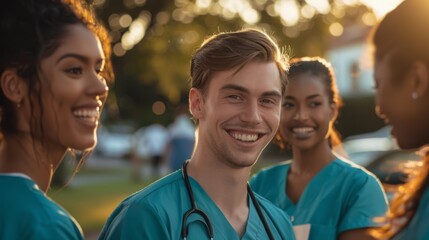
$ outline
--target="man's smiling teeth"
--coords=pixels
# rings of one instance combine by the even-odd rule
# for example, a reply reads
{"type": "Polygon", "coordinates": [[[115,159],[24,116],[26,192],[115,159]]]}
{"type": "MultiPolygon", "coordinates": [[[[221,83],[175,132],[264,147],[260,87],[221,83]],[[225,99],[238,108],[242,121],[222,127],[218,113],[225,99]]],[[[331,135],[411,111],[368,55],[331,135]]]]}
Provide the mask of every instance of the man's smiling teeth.
{"type": "Polygon", "coordinates": [[[313,128],[309,127],[301,127],[299,128],[293,128],[292,131],[293,133],[302,134],[303,134],[313,131],[313,128]]]}
{"type": "Polygon", "coordinates": [[[96,109],[91,109],[93,110],[87,109],[81,109],[75,110],[73,111],[73,115],[79,118],[89,119],[93,121],[97,120],[97,119],[99,115],[99,110],[98,108],[96,109]]]}
{"type": "Polygon", "coordinates": [[[241,133],[237,132],[231,132],[230,135],[234,138],[241,141],[249,142],[253,142],[257,140],[258,138],[258,134],[241,133]]]}

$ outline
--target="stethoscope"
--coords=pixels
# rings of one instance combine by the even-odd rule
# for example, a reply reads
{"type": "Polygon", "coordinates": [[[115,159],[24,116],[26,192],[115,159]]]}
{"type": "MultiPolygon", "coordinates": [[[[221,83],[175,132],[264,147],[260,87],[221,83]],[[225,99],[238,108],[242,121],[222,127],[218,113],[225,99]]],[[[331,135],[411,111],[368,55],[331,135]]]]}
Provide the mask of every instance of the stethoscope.
{"type": "MultiPolygon", "coordinates": [[[[188,235],[188,229],[186,223],[189,216],[193,214],[197,214],[201,216],[204,220],[203,224],[207,230],[210,240],[214,240],[213,227],[209,218],[206,213],[197,207],[191,185],[188,178],[187,167],[188,161],[185,161],[182,168],[182,172],[185,184],[190,200],[192,208],[186,212],[183,216],[182,223],[182,228],[181,233],[182,239],[186,240],[188,235]]],[[[274,238],[266,220],[262,212],[259,204],[253,192],[248,183],[247,188],[253,204],[254,205],[258,215],[264,226],[266,232],[270,240],[274,240],[274,238]]]]}

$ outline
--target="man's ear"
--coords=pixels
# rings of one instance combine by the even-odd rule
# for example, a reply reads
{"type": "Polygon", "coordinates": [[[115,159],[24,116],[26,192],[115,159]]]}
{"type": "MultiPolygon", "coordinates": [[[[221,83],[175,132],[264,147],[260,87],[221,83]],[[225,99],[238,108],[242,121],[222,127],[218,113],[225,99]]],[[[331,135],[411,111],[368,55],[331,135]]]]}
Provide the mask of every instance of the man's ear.
{"type": "Polygon", "coordinates": [[[428,67],[424,62],[420,61],[416,61],[413,66],[413,70],[412,89],[413,93],[417,93],[416,97],[422,97],[429,94],[429,71],[428,67]]]}
{"type": "Polygon", "coordinates": [[[13,102],[17,104],[20,104],[26,95],[27,93],[27,85],[23,79],[17,75],[16,70],[14,69],[7,69],[1,74],[0,79],[0,85],[3,92],[6,98],[13,102]]]}
{"type": "Polygon", "coordinates": [[[199,89],[195,88],[191,88],[189,92],[189,105],[190,111],[193,116],[196,120],[199,120],[203,118],[204,114],[204,99],[202,93],[199,89]]]}

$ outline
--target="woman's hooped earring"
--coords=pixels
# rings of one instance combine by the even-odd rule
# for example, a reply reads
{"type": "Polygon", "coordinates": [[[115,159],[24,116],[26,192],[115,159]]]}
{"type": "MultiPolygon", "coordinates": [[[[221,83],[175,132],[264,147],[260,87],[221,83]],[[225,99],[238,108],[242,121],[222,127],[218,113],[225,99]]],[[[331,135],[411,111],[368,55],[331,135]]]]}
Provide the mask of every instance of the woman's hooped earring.
{"type": "Polygon", "coordinates": [[[418,98],[418,94],[415,90],[414,92],[412,92],[411,96],[413,100],[417,100],[418,98]]]}

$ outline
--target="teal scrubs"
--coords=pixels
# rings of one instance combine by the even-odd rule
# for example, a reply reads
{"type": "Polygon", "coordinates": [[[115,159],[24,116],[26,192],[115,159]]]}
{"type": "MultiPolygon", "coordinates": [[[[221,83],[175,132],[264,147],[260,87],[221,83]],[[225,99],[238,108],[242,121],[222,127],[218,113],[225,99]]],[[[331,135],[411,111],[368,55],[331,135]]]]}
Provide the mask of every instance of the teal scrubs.
{"type": "Polygon", "coordinates": [[[38,240],[66,240],[83,239],[82,231],[74,219],[62,208],[46,196],[38,187],[35,182],[24,175],[20,174],[0,174],[0,189],[3,194],[0,198],[0,239],[15,239],[38,240]]]}
{"type": "Polygon", "coordinates": [[[429,240],[429,188],[427,188],[423,194],[416,212],[414,216],[407,226],[400,232],[396,236],[391,239],[394,240],[414,239],[419,240],[429,240]]]}
{"type": "Polygon", "coordinates": [[[385,194],[378,180],[372,174],[360,167],[348,161],[336,159],[320,171],[309,183],[297,203],[293,203],[286,194],[287,182],[287,176],[292,161],[288,161],[263,170],[251,178],[250,183],[254,191],[272,202],[277,206],[285,211],[289,215],[294,226],[310,224],[310,240],[321,239],[322,235],[324,240],[336,239],[343,232],[349,230],[369,227],[378,225],[373,220],[374,217],[382,216],[386,213],[388,206],[385,194]]]}
{"type": "MultiPolygon", "coordinates": [[[[98,239],[161,239],[165,240],[172,239],[176,240],[181,238],[182,219],[185,213],[191,209],[191,203],[184,182],[182,175],[182,170],[178,170],[143,189],[124,200],[110,216],[101,233],[98,239]]],[[[214,233],[214,239],[235,240],[233,239],[251,240],[257,239],[259,240],[268,239],[265,229],[249,197],[248,203],[250,207],[250,211],[244,235],[240,238],[221,211],[204,190],[193,178],[189,177],[190,183],[194,194],[197,207],[206,213],[212,224],[214,233]]],[[[275,239],[295,239],[290,221],[284,212],[276,207],[268,201],[255,194],[275,239]]],[[[192,214],[188,219],[186,223],[189,233],[187,239],[194,240],[208,239],[208,234],[201,217],[196,214],[192,214]]]]}

